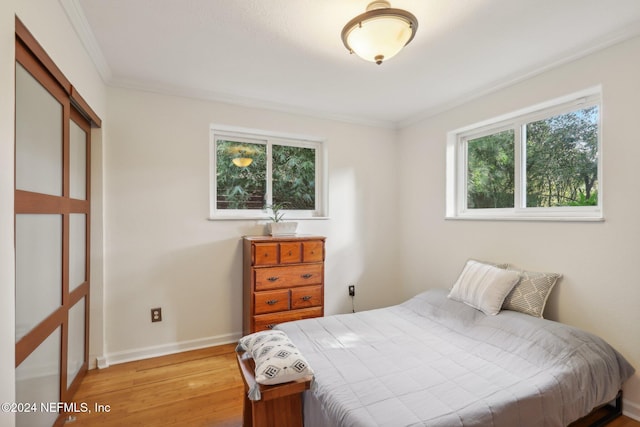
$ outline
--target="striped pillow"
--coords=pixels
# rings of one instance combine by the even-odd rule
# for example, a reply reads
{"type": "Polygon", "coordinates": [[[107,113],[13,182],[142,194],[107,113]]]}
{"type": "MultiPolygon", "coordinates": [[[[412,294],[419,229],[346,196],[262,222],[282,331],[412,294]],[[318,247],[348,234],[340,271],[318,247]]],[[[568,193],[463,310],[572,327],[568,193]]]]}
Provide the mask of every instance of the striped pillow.
{"type": "Polygon", "coordinates": [[[506,270],[487,264],[482,263],[472,260],[468,260],[463,270],[451,290],[448,296],[451,299],[462,302],[483,312],[489,315],[494,315],[498,314],[503,304],[505,298],[517,283],[520,278],[518,272],[506,270]]]}

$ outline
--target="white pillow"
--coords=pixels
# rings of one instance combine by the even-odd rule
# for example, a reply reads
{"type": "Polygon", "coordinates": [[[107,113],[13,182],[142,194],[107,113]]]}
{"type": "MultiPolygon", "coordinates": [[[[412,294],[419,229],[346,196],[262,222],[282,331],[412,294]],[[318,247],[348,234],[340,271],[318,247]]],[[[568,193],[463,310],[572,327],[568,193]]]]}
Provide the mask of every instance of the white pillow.
{"type": "Polygon", "coordinates": [[[261,400],[260,390],[257,384],[272,385],[284,383],[313,376],[313,371],[304,357],[284,332],[268,330],[255,333],[241,338],[236,351],[244,350],[250,353],[255,363],[255,386],[250,389],[248,395],[250,400],[261,400]]]}
{"type": "Polygon", "coordinates": [[[451,299],[462,302],[483,312],[489,315],[494,315],[498,314],[506,297],[520,279],[518,272],[501,269],[491,265],[481,263],[473,260],[469,260],[452,288],[448,296],[451,299]]]}
{"type": "Polygon", "coordinates": [[[272,341],[265,341],[261,344],[253,348],[252,354],[255,362],[255,378],[257,383],[268,385],[280,384],[308,377],[313,375],[313,371],[304,357],[286,335],[284,340],[272,341]]]}
{"type": "Polygon", "coordinates": [[[245,336],[240,339],[235,351],[243,351],[247,352],[251,354],[253,352],[253,348],[266,341],[277,341],[281,340],[288,339],[287,335],[283,332],[278,330],[267,330],[263,331],[257,332],[245,336]]]}

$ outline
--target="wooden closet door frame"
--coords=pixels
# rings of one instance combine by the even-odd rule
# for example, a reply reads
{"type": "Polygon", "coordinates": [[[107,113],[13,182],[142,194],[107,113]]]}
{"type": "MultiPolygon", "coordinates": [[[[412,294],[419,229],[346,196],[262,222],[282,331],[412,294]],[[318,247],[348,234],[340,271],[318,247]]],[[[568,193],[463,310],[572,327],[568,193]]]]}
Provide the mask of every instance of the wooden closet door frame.
{"type": "MultiPolygon", "coordinates": [[[[90,207],[90,190],[91,128],[90,124],[77,109],[71,106],[69,120],[65,122],[69,126],[72,121],[78,125],[86,134],[85,182],[86,186],[85,200],[73,199],[69,198],[70,211],[64,215],[63,231],[65,230],[63,239],[67,241],[63,254],[63,260],[66,256],[66,262],[63,266],[63,305],[66,309],[67,317],[63,327],[62,342],[61,390],[66,392],[61,394],[63,401],[70,401],[80,385],[82,379],[88,368],[89,345],[90,293],[90,226],[91,222],[90,207]],[[83,297],[85,306],[84,315],[84,323],[85,327],[84,336],[84,351],[83,364],[72,383],[67,387],[68,336],[69,312],[83,297]],[[69,226],[71,214],[85,214],[85,281],[70,292],[69,279],[69,226]]],[[[70,139],[66,139],[64,146],[63,163],[70,166],[70,139]]],[[[64,186],[66,195],[70,195],[70,168],[64,167],[64,186]]]]}
{"type": "MultiPolygon", "coordinates": [[[[90,191],[91,127],[101,127],[101,120],[78,93],[20,20],[16,16],[15,27],[16,40],[15,44],[16,64],[20,64],[29,73],[61,104],[63,109],[62,126],[62,160],[63,180],[62,196],[56,196],[15,189],[15,201],[14,218],[19,214],[54,214],[62,216],[62,284],[61,305],[24,336],[15,343],[15,364],[16,368],[48,337],[59,327],[61,328],[60,369],[60,400],[67,403],[71,400],[88,368],[90,301],[90,191]],[[69,277],[69,227],[71,214],[85,214],[85,281],[70,292],[69,277]],[[82,366],[71,384],[67,387],[67,372],[69,335],[69,310],[84,297],[84,354],[82,366]],[[86,134],[85,182],[86,190],[84,200],[70,198],[70,131],[71,121],[77,124],[86,134]]],[[[61,425],[64,419],[61,413],[54,425],[61,425]]]]}

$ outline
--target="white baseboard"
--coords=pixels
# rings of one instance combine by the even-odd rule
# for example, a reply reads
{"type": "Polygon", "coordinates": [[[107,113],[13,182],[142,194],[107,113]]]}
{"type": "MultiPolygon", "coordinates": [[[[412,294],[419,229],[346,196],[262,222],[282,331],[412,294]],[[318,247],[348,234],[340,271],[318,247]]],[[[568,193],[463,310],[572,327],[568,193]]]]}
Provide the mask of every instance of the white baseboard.
{"type": "Polygon", "coordinates": [[[109,367],[109,364],[105,356],[101,357],[97,357],[96,360],[96,367],[99,369],[103,369],[109,367]]]}
{"type": "Polygon", "coordinates": [[[103,356],[95,354],[96,353],[90,353],[89,355],[88,366],[88,370],[92,370],[97,368],[100,369],[107,367],[108,366],[104,366],[105,362],[105,358],[103,356]]]}
{"type": "Polygon", "coordinates": [[[96,366],[101,369],[112,365],[172,354],[219,345],[237,342],[242,335],[240,332],[235,334],[228,334],[198,339],[142,348],[128,350],[119,352],[109,353],[101,357],[96,357],[96,366]]]}
{"type": "Polygon", "coordinates": [[[623,415],[624,415],[637,421],[640,421],[640,404],[633,402],[630,401],[626,399],[623,399],[623,415]]]}

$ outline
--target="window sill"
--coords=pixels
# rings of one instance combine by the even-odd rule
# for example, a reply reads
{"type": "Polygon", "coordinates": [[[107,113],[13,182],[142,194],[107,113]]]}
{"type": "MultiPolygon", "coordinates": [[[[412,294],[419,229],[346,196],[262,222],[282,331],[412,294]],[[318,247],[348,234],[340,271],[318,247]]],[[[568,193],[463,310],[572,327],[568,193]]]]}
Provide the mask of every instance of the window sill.
{"type": "MultiPolygon", "coordinates": [[[[245,217],[233,216],[218,216],[214,217],[208,217],[207,220],[212,221],[257,221],[272,222],[268,217],[254,216],[256,217],[249,216],[245,217]]],[[[291,221],[320,220],[329,220],[331,217],[323,216],[315,216],[313,217],[288,217],[282,221],[284,222],[291,221]]]]}
{"type": "Polygon", "coordinates": [[[560,216],[491,216],[449,216],[445,217],[445,220],[462,221],[514,221],[537,222],[604,222],[605,220],[603,216],[593,217],[560,216]]]}

